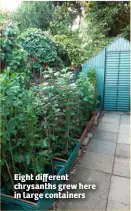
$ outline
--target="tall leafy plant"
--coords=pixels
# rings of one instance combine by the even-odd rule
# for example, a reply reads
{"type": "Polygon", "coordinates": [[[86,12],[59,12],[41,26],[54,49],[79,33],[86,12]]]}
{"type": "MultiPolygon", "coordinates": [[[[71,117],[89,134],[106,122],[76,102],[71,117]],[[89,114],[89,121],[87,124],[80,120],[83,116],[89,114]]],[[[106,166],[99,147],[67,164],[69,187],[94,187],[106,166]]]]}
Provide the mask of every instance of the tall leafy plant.
{"type": "Polygon", "coordinates": [[[1,120],[1,136],[2,144],[1,142],[2,160],[2,167],[5,183],[7,183],[7,186],[10,190],[10,185],[14,186],[13,185],[13,174],[18,173],[26,173],[30,174],[31,173],[35,174],[45,172],[44,165],[47,164],[52,163],[52,157],[51,152],[48,145],[46,141],[42,135],[39,131],[38,112],[39,114],[41,105],[34,94],[34,91],[30,89],[25,88],[24,77],[20,77],[19,73],[12,73],[9,69],[0,75],[0,88],[1,106],[0,110],[1,120]],[[38,150],[40,146],[41,150],[38,150]]]}
{"type": "Polygon", "coordinates": [[[68,156],[70,151],[74,145],[73,139],[79,137],[87,121],[90,117],[92,112],[95,108],[95,91],[94,87],[90,82],[88,78],[84,79],[80,77],[76,84],[72,82],[72,74],[63,69],[63,71],[54,73],[51,69],[48,73],[44,73],[44,78],[45,76],[46,82],[40,85],[40,87],[36,89],[37,94],[40,100],[44,104],[44,108],[41,112],[40,119],[41,123],[40,127],[42,132],[48,141],[50,141],[50,145],[54,155],[60,156],[60,155],[64,156],[68,156]]]}

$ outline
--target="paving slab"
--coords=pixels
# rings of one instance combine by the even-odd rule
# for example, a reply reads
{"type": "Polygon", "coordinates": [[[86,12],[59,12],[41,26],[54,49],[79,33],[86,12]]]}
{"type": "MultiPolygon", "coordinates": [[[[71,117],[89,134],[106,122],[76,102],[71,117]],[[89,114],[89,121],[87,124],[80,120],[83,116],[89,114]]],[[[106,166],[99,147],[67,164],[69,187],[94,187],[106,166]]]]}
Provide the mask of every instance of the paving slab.
{"type": "Polygon", "coordinates": [[[111,174],[113,166],[113,162],[114,158],[113,156],[110,156],[102,154],[91,152],[87,152],[83,157],[79,166],[83,167],[83,169],[84,167],[86,172],[86,168],[98,170],[103,172],[111,174]]]}
{"type": "Polygon", "coordinates": [[[127,178],[116,176],[112,176],[111,180],[111,184],[110,188],[109,195],[108,199],[114,201],[120,202],[121,203],[130,204],[130,180],[127,178]]]}
{"type": "Polygon", "coordinates": [[[120,120],[120,115],[124,114],[122,113],[124,112],[106,112],[105,111],[104,116],[108,117],[107,116],[110,118],[119,118],[120,120]]]}
{"type": "Polygon", "coordinates": [[[59,204],[59,206],[57,210],[66,210],[66,211],[72,210],[76,211],[74,210],[84,210],[88,211],[89,209],[89,211],[94,210],[100,210],[104,211],[106,208],[106,204],[107,200],[105,199],[104,199],[97,197],[93,197],[95,198],[79,199],[73,199],[67,200],[69,199],[63,200],[61,200],[59,204]]]}
{"type": "Polygon", "coordinates": [[[117,133],[113,132],[109,132],[105,131],[96,130],[95,135],[94,133],[93,138],[104,141],[115,143],[117,142],[117,135],[118,137],[117,133]]]}
{"type": "Polygon", "coordinates": [[[97,126],[97,130],[106,131],[112,132],[116,132],[117,133],[119,128],[119,124],[105,123],[99,123],[98,128],[97,126]]]}
{"type": "Polygon", "coordinates": [[[121,115],[120,124],[129,125],[130,125],[130,115],[121,115]]]}
{"type": "Polygon", "coordinates": [[[124,211],[129,211],[130,209],[130,205],[128,204],[117,202],[112,200],[108,200],[107,209],[105,210],[110,211],[117,211],[115,210],[121,211],[119,210],[124,211]]]}
{"type": "Polygon", "coordinates": [[[108,155],[112,155],[112,157],[115,153],[116,144],[109,142],[101,141],[93,138],[89,144],[88,146],[88,150],[87,151],[93,152],[100,153],[108,155]]]}
{"type": "MultiPolygon", "coordinates": [[[[79,182],[83,184],[96,184],[96,190],[84,190],[85,194],[86,192],[86,197],[102,197],[100,198],[106,199],[108,195],[109,187],[110,185],[111,175],[110,175],[106,173],[95,170],[90,169],[86,169],[86,172],[84,168],[80,167],[78,167],[76,171],[71,180],[71,183],[76,183],[78,184],[79,182]]],[[[82,192],[82,190],[78,190],[81,192],[82,192]]]]}
{"type": "Polygon", "coordinates": [[[124,144],[117,144],[116,151],[116,156],[121,157],[129,158],[130,156],[130,145],[124,144]]]}
{"type": "Polygon", "coordinates": [[[128,144],[129,146],[130,142],[130,135],[125,133],[119,133],[118,135],[118,139],[117,143],[126,144],[128,144]]]}
{"type": "Polygon", "coordinates": [[[128,125],[120,124],[119,130],[119,134],[120,133],[130,134],[130,125],[128,125]]]}
{"type": "Polygon", "coordinates": [[[121,158],[115,157],[115,159],[113,173],[115,175],[126,177],[128,177],[129,179],[130,175],[130,159],[128,158],[121,158]]]}
{"type": "Polygon", "coordinates": [[[103,123],[108,123],[119,124],[120,119],[120,115],[119,118],[117,115],[117,119],[115,115],[115,118],[113,115],[112,117],[108,116],[103,116],[105,117],[101,118],[100,122],[103,123]]]}

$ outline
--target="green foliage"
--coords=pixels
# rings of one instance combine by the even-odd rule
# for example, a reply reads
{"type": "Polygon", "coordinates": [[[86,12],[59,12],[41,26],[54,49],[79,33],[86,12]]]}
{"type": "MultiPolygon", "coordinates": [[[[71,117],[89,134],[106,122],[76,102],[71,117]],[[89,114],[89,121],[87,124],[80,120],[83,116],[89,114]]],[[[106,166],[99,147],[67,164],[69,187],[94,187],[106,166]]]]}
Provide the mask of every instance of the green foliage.
{"type": "Polygon", "coordinates": [[[67,51],[67,53],[73,65],[77,66],[76,67],[81,65],[85,58],[84,57],[84,52],[80,45],[81,41],[81,40],[75,33],[71,35],[69,36],[70,35],[65,36],[67,35],[56,35],[52,38],[63,45],[67,51]]]}
{"type": "Polygon", "coordinates": [[[53,35],[67,32],[68,33],[70,29],[72,29],[73,24],[78,15],[82,17],[81,2],[71,2],[65,1],[61,2],[57,1],[53,2],[48,2],[34,1],[36,2],[30,1],[32,2],[22,2],[18,8],[12,15],[12,19],[18,22],[19,22],[19,26],[21,31],[23,31],[28,28],[39,28],[45,31],[46,30],[50,30],[53,35]]]}
{"type": "Polygon", "coordinates": [[[23,2],[12,18],[20,23],[19,28],[24,31],[21,35],[17,25],[10,21],[6,21],[9,16],[5,13],[0,13],[1,27],[1,35],[0,39],[1,43],[1,60],[3,72],[0,77],[0,90],[1,106],[0,110],[1,120],[1,143],[2,155],[1,162],[5,177],[5,181],[10,189],[11,180],[14,173],[32,173],[34,174],[46,172],[46,164],[50,164],[53,169],[52,162],[53,156],[68,157],[74,146],[74,139],[79,138],[87,122],[90,118],[97,105],[96,73],[94,69],[89,69],[86,75],[81,74],[76,83],[73,83],[73,74],[65,70],[57,71],[62,67],[71,61],[76,67],[95,54],[117,35],[122,33],[125,37],[129,38],[129,2],[123,2],[60,2],[23,2]],[[29,69],[41,71],[43,78],[43,83],[37,86],[31,87],[26,85],[30,79],[29,69]],[[79,24],[79,30],[73,30],[73,25],[77,17],[83,18],[79,24]],[[43,71],[45,64],[53,68],[47,71],[43,71]]]}
{"type": "Polygon", "coordinates": [[[2,164],[3,174],[5,178],[6,182],[10,183],[11,177],[8,172],[7,165],[8,164],[10,172],[13,178],[13,173],[26,173],[30,174],[31,173],[35,174],[44,172],[44,165],[52,162],[52,156],[47,142],[42,135],[39,130],[40,125],[38,118],[39,110],[41,109],[41,105],[37,99],[35,95],[33,90],[26,89],[25,84],[25,76],[21,76],[17,73],[13,73],[9,70],[5,70],[3,74],[1,74],[0,79],[0,90],[1,106],[0,110],[1,120],[1,136],[2,144],[1,142],[2,160],[2,164]]]}
{"type": "Polygon", "coordinates": [[[43,173],[50,170],[45,167],[49,164],[53,172],[52,160],[54,155],[67,158],[75,145],[73,139],[79,138],[83,129],[84,129],[85,125],[96,105],[94,87],[89,81],[87,77],[86,80],[81,76],[77,82],[77,84],[72,83],[73,74],[64,70],[56,72],[51,69],[48,71],[43,72],[44,83],[29,89],[26,88],[25,79],[25,73],[20,74],[9,69],[3,72],[0,77],[0,96],[2,105],[0,109],[1,121],[1,131],[2,169],[5,176],[4,180],[9,190],[12,189],[11,185],[11,181],[14,173],[24,173],[31,174],[43,173]]]}
{"type": "Polygon", "coordinates": [[[10,15],[11,15],[9,11],[8,12],[6,11],[0,10],[0,21],[5,20],[9,20],[10,19],[10,15]]]}
{"type": "Polygon", "coordinates": [[[130,23],[129,19],[130,13],[130,3],[127,1],[116,2],[112,2],[106,1],[108,2],[88,2],[87,4],[88,6],[86,11],[87,19],[90,19],[93,27],[97,27],[98,31],[99,34],[101,30],[103,34],[108,37],[114,37],[122,33],[125,29],[130,23]]]}
{"type": "Polygon", "coordinates": [[[6,69],[6,68],[10,67],[12,71],[22,72],[23,71],[28,72],[27,57],[27,52],[22,48],[18,45],[17,41],[17,37],[19,33],[19,29],[18,29],[17,25],[10,21],[6,21],[2,20],[1,23],[0,29],[1,33],[0,41],[1,43],[0,57],[2,66],[2,70],[6,69]]]}
{"type": "Polygon", "coordinates": [[[96,87],[96,79],[93,80],[94,83],[92,83],[92,81],[89,75],[83,75],[83,73],[81,73],[76,83],[77,83],[77,86],[80,92],[80,93],[82,100],[82,107],[81,109],[83,113],[82,116],[83,121],[86,121],[87,115],[87,113],[90,117],[92,110],[93,112],[96,108],[97,104],[96,87]]]}
{"type": "Polygon", "coordinates": [[[18,22],[19,23],[19,27],[21,31],[23,31],[28,28],[39,28],[43,30],[47,30],[50,24],[50,22],[52,19],[53,7],[51,2],[31,1],[27,2],[22,2],[16,11],[12,14],[12,18],[13,20],[18,22]]]}
{"type": "Polygon", "coordinates": [[[52,12],[52,19],[50,23],[50,30],[53,35],[60,34],[58,35],[62,34],[66,34],[69,35],[72,30],[73,25],[75,20],[76,19],[78,14],[78,10],[75,10],[77,9],[73,7],[72,9],[68,3],[70,2],[63,2],[65,3],[60,6],[61,5],[57,5],[56,9],[55,7],[53,14],[52,12]]]}
{"type": "Polygon", "coordinates": [[[93,56],[94,56],[109,43],[118,35],[122,34],[125,38],[129,39],[130,30],[129,23],[129,16],[130,18],[129,11],[129,2],[111,2],[107,1],[103,2],[98,1],[98,2],[93,1],[91,2],[83,2],[84,14],[81,23],[79,32],[79,36],[80,36],[82,40],[81,42],[81,46],[84,52],[85,61],[93,56]]]}
{"type": "Polygon", "coordinates": [[[42,83],[37,91],[37,94],[40,98],[40,100],[43,104],[44,108],[41,112],[41,123],[42,121],[41,127],[42,127],[41,131],[43,131],[45,137],[50,141],[50,145],[52,149],[54,155],[68,156],[69,151],[74,143],[72,140],[75,138],[79,138],[82,131],[87,121],[90,117],[91,113],[95,108],[95,91],[94,86],[90,84],[88,78],[82,80],[82,75],[76,84],[71,83],[73,75],[65,70],[55,73],[51,70],[49,70],[48,73],[44,73],[44,77],[46,81],[42,86],[42,83]]]}
{"type": "Polygon", "coordinates": [[[96,80],[97,82],[96,75],[96,71],[93,67],[92,69],[89,69],[87,73],[87,77],[89,78],[90,83],[94,85],[95,87],[96,85],[96,80]]]}
{"type": "MultiPolygon", "coordinates": [[[[84,61],[95,55],[118,35],[123,34],[129,40],[130,30],[129,24],[130,16],[130,6],[128,1],[114,2],[109,1],[101,2],[90,1],[90,2],[85,1],[81,2],[75,1],[74,2],[70,1],[56,1],[54,2],[23,2],[15,13],[14,18],[15,21],[21,22],[20,29],[24,31],[25,29],[34,27],[39,28],[45,31],[46,30],[50,36],[67,36],[64,40],[65,43],[62,42],[66,48],[69,57],[72,62],[77,66],[81,64],[84,61]],[[76,37],[73,35],[77,33],[76,37]],[[73,29],[77,27],[77,30],[73,29]]],[[[63,60],[68,57],[65,54],[59,57],[63,60]]],[[[64,62],[65,66],[68,62],[64,62]]]]}
{"type": "Polygon", "coordinates": [[[43,70],[43,66],[46,64],[48,64],[50,66],[55,66],[57,65],[58,67],[62,66],[62,61],[59,56],[61,53],[60,49],[60,45],[56,45],[50,38],[46,36],[42,30],[34,28],[29,28],[28,30],[20,35],[18,39],[19,44],[26,50],[28,54],[28,58],[32,68],[34,68],[39,70],[43,70]]]}
{"type": "Polygon", "coordinates": [[[106,1],[102,2],[98,1],[98,2],[93,1],[91,2],[85,2],[84,5],[84,17],[80,30],[80,35],[82,39],[82,47],[85,51],[85,57],[88,59],[95,55],[104,47],[109,43],[118,35],[123,34],[125,38],[129,39],[130,30],[129,29],[130,9],[129,2],[116,2],[106,1]]]}
{"type": "Polygon", "coordinates": [[[94,86],[95,92],[95,96],[94,94],[95,100],[95,105],[99,104],[98,103],[98,99],[97,86],[97,79],[96,72],[95,68],[92,68],[88,70],[87,75],[88,78],[90,83],[94,86]]]}
{"type": "Polygon", "coordinates": [[[106,37],[103,33],[103,32],[104,31],[100,30],[100,26],[98,25],[94,27],[92,23],[93,22],[88,19],[86,20],[84,20],[81,26],[80,31],[80,36],[82,41],[81,42],[81,48],[83,49],[84,53],[85,61],[89,59],[93,56],[94,56],[101,50],[109,43],[114,39],[112,38],[106,37]]]}

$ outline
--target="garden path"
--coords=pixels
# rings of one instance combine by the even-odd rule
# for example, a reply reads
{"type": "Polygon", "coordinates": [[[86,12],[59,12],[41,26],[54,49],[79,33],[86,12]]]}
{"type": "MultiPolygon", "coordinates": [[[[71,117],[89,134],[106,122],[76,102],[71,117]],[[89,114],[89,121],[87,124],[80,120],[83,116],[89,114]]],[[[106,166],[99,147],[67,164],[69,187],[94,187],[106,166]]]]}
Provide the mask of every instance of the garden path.
{"type": "Polygon", "coordinates": [[[130,189],[130,168],[129,164],[130,160],[130,116],[123,113],[117,112],[107,112],[109,113],[104,113],[104,115],[100,120],[99,124],[87,148],[87,149],[70,182],[73,183],[77,183],[79,182],[88,184],[93,183],[97,186],[96,190],[85,190],[86,195],[86,199],[64,199],[59,200],[59,205],[57,210],[112,210],[130,210],[130,189]]]}

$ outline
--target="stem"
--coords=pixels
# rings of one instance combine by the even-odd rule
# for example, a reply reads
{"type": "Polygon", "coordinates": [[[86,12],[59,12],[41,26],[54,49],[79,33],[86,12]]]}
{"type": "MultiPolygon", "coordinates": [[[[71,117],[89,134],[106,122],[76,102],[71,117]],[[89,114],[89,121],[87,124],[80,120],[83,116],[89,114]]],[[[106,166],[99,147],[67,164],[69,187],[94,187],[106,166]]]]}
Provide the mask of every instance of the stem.
{"type": "MultiPolygon", "coordinates": [[[[45,128],[45,133],[48,138],[49,136],[49,132],[47,128],[45,128]]],[[[47,121],[45,117],[44,119],[47,124],[47,121]]]]}
{"type": "MultiPolygon", "coordinates": [[[[66,100],[67,100],[66,112],[67,111],[66,117],[67,125],[67,129],[66,136],[69,136],[69,120],[70,118],[68,116],[68,104],[69,100],[67,96],[66,100]]],[[[66,146],[67,156],[68,154],[68,146],[69,148],[68,138],[66,142],[66,146]]],[[[67,86],[68,86],[66,83],[66,94],[68,90],[67,86]]]]}
{"type": "Polygon", "coordinates": [[[7,119],[6,117],[5,122],[6,120],[7,132],[9,140],[10,150],[12,162],[13,168],[14,174],[15,172],[15,167],[13,158],[13,154],[12,147],[9,134],[8,131],[9,131],[7,119]]]}
{"type": "MultiPolygon", "coordinates": [[[[14,190],[14,183],[11,173],[9,166],[6,160],[7,159],[5,159],[5,163],[6,165],[7,171],[11,180],[11,182],[14,190]]],[[[5,156],[3,152],[2,154],[4,158],[6,157],[5,156]]]]}

